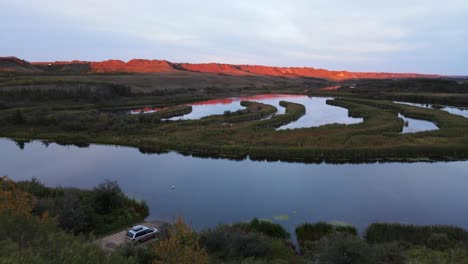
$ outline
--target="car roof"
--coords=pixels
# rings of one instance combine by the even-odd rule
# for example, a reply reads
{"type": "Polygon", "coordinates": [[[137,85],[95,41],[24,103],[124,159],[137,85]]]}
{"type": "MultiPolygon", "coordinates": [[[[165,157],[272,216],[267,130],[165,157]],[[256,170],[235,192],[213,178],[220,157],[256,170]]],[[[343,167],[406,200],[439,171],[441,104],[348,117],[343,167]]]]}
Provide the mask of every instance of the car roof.
{"type": "Polygon", "coordinates": [[[149,229],[154,229],[152,228],[141,225],[135,225],[137,226],[133,226],[132,229],[131,228],[128,232],[135,234],[140,231],[146,230],[149,229]]]}

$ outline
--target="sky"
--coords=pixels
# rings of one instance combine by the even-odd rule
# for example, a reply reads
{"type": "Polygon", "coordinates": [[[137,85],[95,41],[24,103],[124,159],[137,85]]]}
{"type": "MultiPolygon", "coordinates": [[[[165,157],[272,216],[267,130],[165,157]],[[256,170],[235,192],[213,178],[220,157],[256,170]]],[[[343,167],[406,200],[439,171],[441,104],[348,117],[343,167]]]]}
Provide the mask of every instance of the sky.
{"type": "Polygon", "coordinates": [[[432,73],[456,75],[468,75],[468,0],[397,0],[387,1],[365,0],[280,0],[197,0],[132,0],[0,0],[0,56],[15,56],[31,61],[83,60],[98,61],[109,59],[120,59],[126,61],[134,58],[163,59],[175,62],[209,62],[282,66],[303,66],[336,70],[432,73]]]}

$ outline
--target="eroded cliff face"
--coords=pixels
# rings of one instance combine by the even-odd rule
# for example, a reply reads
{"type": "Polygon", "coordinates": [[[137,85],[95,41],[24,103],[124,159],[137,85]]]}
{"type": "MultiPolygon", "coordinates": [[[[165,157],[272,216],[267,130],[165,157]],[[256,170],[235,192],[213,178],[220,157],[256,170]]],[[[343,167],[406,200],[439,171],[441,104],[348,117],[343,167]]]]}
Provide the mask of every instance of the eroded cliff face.
{"type": "Polygon", "coordinates": [[[118,60],[109,60],[101,62],[91,62],[91,72],[99,73],[120,72],[144,73],[163,72],[177,71],[168,61],[162,60],[152,60],[134,59],[127,62],[122,61],[118,60]]]}
{"type": "Polygon", "coordinates": [[[363,72],[333,71],[323,69],[318,69],[310,67],[279,67],[256,65],[241,65],[210,63],[174,63],[164,60],[157,60],[135,59],[126,62],[119,60],[109,60],[98,62],[75,61],[39,62],[32,63],[13,57],[4,57],[0,59],[0,69],[6,71],[36,71],[47,70],[47,67],[53,67],[54,70],[72,70],[74,66],[84,68],[81,66],[86,65],[89,73],[158,73],[183,71],[222,74],[237,76],[262,75],[290,78],[301,77],[307,77],[337,80],[369,78],[380,79],[396,78],[439,77],[435,75],[429,75],[410,73],[397,73],[363,72]]]}

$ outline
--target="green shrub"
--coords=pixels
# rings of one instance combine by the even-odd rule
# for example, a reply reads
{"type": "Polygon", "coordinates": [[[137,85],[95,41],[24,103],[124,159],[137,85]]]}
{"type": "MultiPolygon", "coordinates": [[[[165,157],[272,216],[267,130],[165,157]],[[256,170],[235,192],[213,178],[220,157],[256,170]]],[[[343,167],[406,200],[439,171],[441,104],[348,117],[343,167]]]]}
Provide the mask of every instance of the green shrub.
{"type": "Polygon", "coordinates": [[[363,240],[356,236],[345,233],[330,233],[329,235],[324,237],[315,243],[315,247],[309,252],[307,252],[307,258],[319,263],[328,264],[343,263],[350,264],[354,263],[359,264],[364,264],[368,263],[370,264],[377,263],[373,257],[371,247],[363,240]]]}
{"type": "Polygon", "coordinates": [[[236,224],[232,226],[222,225],[217,227],[217,228],[204,231],[200,233],[200,244],[206,249],[208,253],[216,259],[225,260],[238,260],[248,258],[281,259],[285,258],[288,259],[294,255],[294,248],[289,245],[285,240],[268,236],[253,229],[247,228],[242,224],[236,224]]]}
{"type": "Polygon", "coordinates": [[[114,254],[108,255],[103,251],[94,243],[81,236],[75,236],[65,233],[57,228],[53,223],[46,219],[46,221],[40,221],[36,218],[6,214],[0,214],[0,255],[0,263],[40,263],[56,264],[67,263],[73,264],[88,263],[110,263],[114,264],[123,263],[135,263],[133,258],[127,258],[114,254]]]}
{"type": "Polygon", "coordinates": [[[136,263],[141,264],[149,264],[153,263],[154,259],[156,258],[156,254],[155,253],[151,248],[138,246],[132,243],[125,243],[118,248],[117,249],[114,254],[121,256],[126,259],[134,259],[136,263]]]}
{"type": "Polygon", "coordinates": [[[461,244],[467,245],[468,241],[468,232],[464,229],[452,226],[420,226],[396,224],[378,223],[374,223],[367,228],[365,236],[366,240],[371,243],[383,243],[396,241],[405,242],[414,245],[424,245],[436,249],[442,249],[446,247],[451,248],[455,247],[461,244]]]}
{"type": "Polygon", "coordinates": [[[411,264],[429,263],[446,264],[453,264],[455,263],[460,264],[464,264],[468,263],[468,250],[465,248],[460,248],[445,250],[444,251],[432,250],[429,248],[420,246],[416,246],[406,251],[406,263],[411,264]]]}
{"type": "Polygon", "coordinates": [[[241,224],[239,225],[248,231],[256,231],[260,233],[262,233],[268,236],[283,239],[289,239],[290,235],[280,224],[276,224],[269,221],[263,220],[259,220],[255,218],[249,223],[241,224]]]}
{"type": "Polygon", "coordinates": [[[299,226],[295,228],[296,235],[300,246],[303,247],[306,241],[311,241],[311,242],[320,240],[324,237],[333,233],[347,233],[351,235],[357,235],[357,231],[355,227],[351,226],[334,225],[323,222],[319,222],[314,224],[306,223],[299,226]]]}
{"type": "Polygon", "coordinates": [[[332,233],[315,242],[308,241],[307,244],[309,244],[306,251],[303,252],[306,259],[311,260],[315,263],[328,263],[332,264],[339,263],[355,263],[364,264],[368,263],[395,264],[401,264],[405,263],[405,257],[403,249],[398,244],[394,243],[389,244],[369,245],[366,241],[359,237],[348,233],[344,233],[336,232],[337,233],[332,233]]]}
{"type": "Polygon", "coordinates": [[[113,231],[141,221],[150,213],[147,204],[143,201],[137,201],[125,196],[119,186],[116,182],[106,181],[92,190],[82,190],[74,188],[64,188],[60,187],[54,188],[47,187],[35,179],[28,181],[21,181],[17,183],[18,188],[30,193],[34,196],[36,201],[32,213],[38,217],[45,213],[56,218],[58,222],[58,226],[66,231],[76,233],[93,233],[97,235],[113,231]]]}

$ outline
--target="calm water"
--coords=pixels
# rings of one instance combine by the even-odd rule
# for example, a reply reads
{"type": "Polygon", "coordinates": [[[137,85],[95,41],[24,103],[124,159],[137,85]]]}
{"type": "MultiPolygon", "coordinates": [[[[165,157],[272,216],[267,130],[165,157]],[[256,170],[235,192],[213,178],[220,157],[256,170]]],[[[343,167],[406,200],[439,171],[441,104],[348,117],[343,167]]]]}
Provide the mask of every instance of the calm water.
{"type": "MultiPolygon", "coordinates": [[[[448,112],[452,114],[463,116],[463,117],[468,118],[468,108],[460,108],[448,106],[444,106],[439,110],[442,110],[448,112]]],[[[426,104],[421,104],[405,102],[394,102],[396,103],[403,104],[420,107],[427,108],[433,108],[432,105],[426,104]]]]}
{"type": "Polygon", "coordinates": [[[15,180],[29,179],[35,177],[49,186],[71,186],[90,189],[106,179],[117,180],[127,195],[148,201],[151,213],[150,218],[172,220],[177,216],[182,216],[198,229],[249,219],[256,217],[270,219],[283,225],[292,232],[294,226],[306,221],[340,221],[352,224],[362,229],[370,223],[377,221],[383,221],[419,224],[452,224],[468,228],[468,162],[434,163],[401,163],[346,165],[285,163],[279,162],[238,161],[192,158],[173,153],[158,155],[146,155],[133,148],[93,145],[88,148],[69,147],[52,144],[47,148],[39,142],[29,143],[22,151],[10,140],[0,139],[0,174],[6,174],[15,180]]]}
{"type": "MultiPolygon", "coordinates": [[[[204,101],[192,104],[192,112],[184,116],[171,118],[170,120],[185,120],[198,119],[212,115],[219,115],[227,111],[233,112],[245,108],[240,105],[240,101],[254,101],[275,106],[278,110],[277,114],[285,114],[285,109],[278,104],[281,100],[302,104],[306,107],[306,114],[298,120],[278,129],[289,129],[309,127],[314,127],[333,123],[346,124],[362,123],[363,118],[353,118],[348,116],[348,110],[344,108],[328,105],[325,102],[334,98],[312,97],[302,95],[270,94],[260,95],[219,99],[204,101]]],[[[130,113],[139,113],[143,110],[144,113],[154,113],[158,108],[153,109],[152,108],[134,110],[130,113]]]]}
{"type": "Polygon", "coordinates": [[[403,128],[402,132],[403,134],[408,133],[413,133],[425,131],[437,130],[439,129],[434,123],[429,121],[411,118],[409,118],[401,114],[398,114],[398,117],[402,118],[406,124],[403,128]]]}

